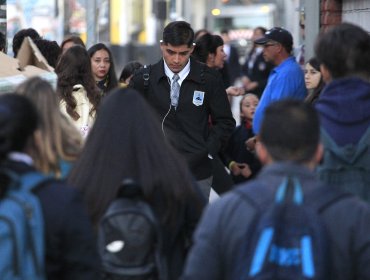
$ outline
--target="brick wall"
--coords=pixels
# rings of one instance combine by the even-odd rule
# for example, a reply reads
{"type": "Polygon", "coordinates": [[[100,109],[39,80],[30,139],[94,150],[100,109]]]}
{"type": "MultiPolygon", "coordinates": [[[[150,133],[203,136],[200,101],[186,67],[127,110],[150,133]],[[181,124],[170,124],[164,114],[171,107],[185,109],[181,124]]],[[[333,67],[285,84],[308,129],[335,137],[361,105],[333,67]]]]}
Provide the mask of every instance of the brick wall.
{"type": "Polygon", "coordinates": [[[325,30],[329,27],[333,25],[336,25],[342,22],[342,0],[321,0],[320,24],[320,30],[325,30]]]}

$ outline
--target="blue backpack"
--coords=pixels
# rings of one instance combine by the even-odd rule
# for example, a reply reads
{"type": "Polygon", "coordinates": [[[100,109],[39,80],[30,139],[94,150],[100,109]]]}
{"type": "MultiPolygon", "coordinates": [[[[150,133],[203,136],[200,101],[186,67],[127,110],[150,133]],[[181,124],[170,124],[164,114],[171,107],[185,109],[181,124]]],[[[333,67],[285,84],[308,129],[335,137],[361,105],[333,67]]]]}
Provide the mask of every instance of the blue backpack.
{"type": "Polygon", "coordinates": [[[304,198],[302,188],[299,181],[296,177],[286,177],[276,191],[274,204],[266,198],[272,197],[267,188],[245,188],[236,190],[246,201],[258,209],[257,214],[246,237],[246,243],[242,246],[234,274],[234,279],[242,280],[273,280],[325,280],[330,279],[330,260],[329,251],[330,245],[326,230],[319,214],[330,205],[348,194],[338,192],[329,187],[320,187],[311,192],[304,198]]]}
{"type": "Polygon", "coordinates": [[[22,280],[26,279],[41,280],[45,280],[44,265],[44,234],[42,210],[38,199],[31,191],[48,178],[38,172],[31,172],[21,176],[9,170],[1,170],[1,178],[9,182],[0,199],[0,279],[7,280],[22,280]]]}

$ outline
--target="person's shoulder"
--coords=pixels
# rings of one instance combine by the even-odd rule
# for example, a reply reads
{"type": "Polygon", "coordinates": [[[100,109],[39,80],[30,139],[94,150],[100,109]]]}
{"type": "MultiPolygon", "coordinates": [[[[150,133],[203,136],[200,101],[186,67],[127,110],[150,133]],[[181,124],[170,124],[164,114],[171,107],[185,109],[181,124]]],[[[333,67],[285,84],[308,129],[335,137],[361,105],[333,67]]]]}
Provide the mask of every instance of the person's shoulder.
{"type": "Polygon", "coordinates": [[[219,198],[210,203],[206,208],[211,208],[213,212],[218,212],[218,215],[226,216],[231,215],[237,211],[239,214],[239,210],[242,209],[246,210],[246,208],[251,209],[255,207],[247,200],[245,200],[242,193],[243,193],[244,188],[249,188],[254,184],[250,182],[246,182],[248,183],[243,183],[235,186],[234,189],[224,194],[219,198]]]}
{"type": "Polygon", "coordinates": [[[201,75],[203,74],[206,81],[212,80],[210,81],[217,81],[215,80],[221,81],[222,79],[221,73],[217,70],[209,67],[205,64],[201,63],[199,63],[201,68],[201,75]]]}
{"type": "Polygon", "coordinates": [[[38,195],[41,201],[41,202],[53,205],[59,204],[60,205],[65,205],[76,199],[80,199],[81,195],[79,191],[71,186],[67,184],[65,180],[57,179],[48,179],[40,186],[36,190],[36,195],[38,195]]]}
{"type": "Polygon", "coordinates": [[[284,67],[282,67],[283,72],[284,71],[289,71],[293,72],[297,74],[302,74],[303,76],[303,71],[301,67],[297,62],[294,56],[289,56],[284,62],[284,67]]]}
{"type": "Polygon", "coordinates": [[[153,75],[156,77],[161,72],[160,70],[162,66],[163,68],[163,64],[162,60],[161,60],[154,64],[146,64],[141,67],[134,72],[133,76],[130,81],[130,87],[139,87],[144,84],[144,80],[146,74],[149,82],[153,81],[153,75]]]}

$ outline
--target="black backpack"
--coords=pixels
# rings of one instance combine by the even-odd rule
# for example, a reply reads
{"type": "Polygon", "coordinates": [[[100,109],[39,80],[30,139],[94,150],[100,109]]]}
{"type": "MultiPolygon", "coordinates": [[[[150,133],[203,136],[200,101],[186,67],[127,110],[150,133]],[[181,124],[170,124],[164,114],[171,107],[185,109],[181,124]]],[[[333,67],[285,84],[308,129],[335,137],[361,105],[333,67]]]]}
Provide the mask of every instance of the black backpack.
{"type": "Polygon", "coordinates": [[[143,198],[140,187],[132,180],[126,179],[122,183],[118,196],[111,203],[103,216],[98,229],[98,247],[102,261],[102,267],[104,279],[137,280],[167,280],[167,271],[165,258],[162,254],[162,247],[163,242],[159,223],[151,207],[143,198]]]}
{"type": "Polygon", "coordinates": [[[271,196],[266,188],[244,188],[236,190],[242,197],[259,210],[246,237],[246,242],[241,248],[241,254],[238,258],[234,272],[234,279],[247,280],[284,280],[325,280],[330,279],[330,257],[329,253],[330,247],[329,241],[325,226],[319,214],[331,204],[350,194],[338,192],[332,188],[323,186],[316,189],[307,195],[304,200],[302,189],[299,180],[295,177],[286,177],[276,191],[274,204],[265,199],[271,196]]]}

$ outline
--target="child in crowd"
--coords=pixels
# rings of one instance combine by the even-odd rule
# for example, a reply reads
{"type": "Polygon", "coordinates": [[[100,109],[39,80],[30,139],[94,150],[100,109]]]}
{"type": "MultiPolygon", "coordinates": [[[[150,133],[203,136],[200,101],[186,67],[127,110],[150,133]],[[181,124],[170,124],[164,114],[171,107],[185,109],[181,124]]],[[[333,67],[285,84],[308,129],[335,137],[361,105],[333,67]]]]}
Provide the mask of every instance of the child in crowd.
{"type": "Polygon", "coordinates": [[[244,96],[240,102],[240,109],[241,125],[236,127],[229,141],[226,151],[226,160],[233,179],[234,183],[240,183],[249,179],[255,176],[261,167],[260,163],[253,152],[248,149],[246,145],[247,140],[253,137],[252,124],[255,111],[259,101],[258,97],[255,94],[249,93],[244,96]]]}

